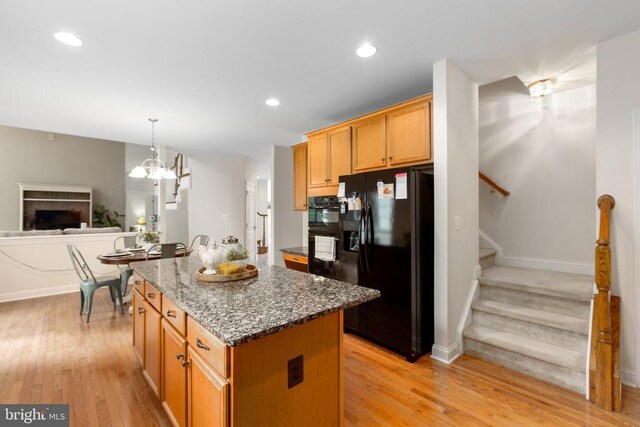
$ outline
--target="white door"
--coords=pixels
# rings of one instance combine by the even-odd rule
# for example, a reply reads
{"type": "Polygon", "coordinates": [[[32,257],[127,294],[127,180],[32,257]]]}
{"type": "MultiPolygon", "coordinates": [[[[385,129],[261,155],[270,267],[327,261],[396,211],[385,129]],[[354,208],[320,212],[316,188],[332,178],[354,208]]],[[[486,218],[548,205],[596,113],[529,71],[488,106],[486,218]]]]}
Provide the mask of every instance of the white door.
{"type": "Polygon", "coordinates": [[[256,227],[256,183],[246,182],[246,211],[245,216],[246,220],[245,241],[245,246],[249,252],[250,259],[255,261],[257,254],[256,227]]]}

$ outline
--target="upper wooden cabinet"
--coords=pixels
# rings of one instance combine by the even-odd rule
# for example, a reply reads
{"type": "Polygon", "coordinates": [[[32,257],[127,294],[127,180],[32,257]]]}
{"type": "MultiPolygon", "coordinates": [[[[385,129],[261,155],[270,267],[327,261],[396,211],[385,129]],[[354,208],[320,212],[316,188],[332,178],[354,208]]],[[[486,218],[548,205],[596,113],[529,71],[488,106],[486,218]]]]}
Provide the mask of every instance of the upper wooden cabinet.
{"type": "Polygon", "coordinates": [[[337,193],[338,183],[339,176],[351,174],[351,126],[334,128],[327,132],[322,132],[309,136],[308,147],[308,195],[314,196],[321,195],[328,195],[337,193]]]}
{"type": "Polygon", "coordinates": [[[292,147],[293,151],[294,181],[294,210],[307,210],[307,155],[307,143],[303,143],[292,147]]]}
{"type": "Polygon", "coordinates": [[[395,167],[409,163],[425,162],[431,160],[431,100],[412,104],[389,111],[386,115],[387,121],[387,155],[388,165],[395,167]]]}
{"type": "Polygon", "coordinates": [[[328,185],[333,185],[337,186],[339,183],[339,176],[351,174],[351,127],[335,130],[328,133],[328,148],[327,159],[328,167],[328,185]]]}
{"type": "Polygon", "coordinates": [[[358,121],[353,124],[353,136],[352,149],[353,155],[352,159],[353,163],[353,173],[358,172],[384,168],[387,163],[386,130],[384,114],[358,121]]]}
{"type": "MultiPolygon", "coordinates": [[[[432,95],[428,94],[363,116],[358,118],[307,134],[308,139],[307,172],[308,196],[329,195],[337,194],[339,176],[368,171],[428,163],[432,161],[432,95]]],[[[296,186],[295,199],[299,199],[299,191],[296,186]]],[[[296,209],[302,209],[300,205],[296,203],[296,209]]]]}

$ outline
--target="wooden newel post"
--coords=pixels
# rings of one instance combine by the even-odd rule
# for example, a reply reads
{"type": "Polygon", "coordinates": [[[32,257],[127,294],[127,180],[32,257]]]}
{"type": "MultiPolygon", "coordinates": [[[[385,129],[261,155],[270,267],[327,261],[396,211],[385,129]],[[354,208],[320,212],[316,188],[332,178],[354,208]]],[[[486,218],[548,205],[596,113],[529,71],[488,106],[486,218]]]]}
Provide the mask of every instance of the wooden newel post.
{"type": "Polygon", "coordinates": [[[598,407],[611,411],[613,407],[613,359],[610,297],[611,279],[611,253],[609,244],[610,232],[610,213],[616,203],[611,195],[603,195],[598,200],[598,206],[601,212],[599,236],[595,253],[595,279],[598,292],[594,300],[594,320],[596,328],[595,369],[594,388],[595,394],[591,400],[595,402],[598,407]]]}

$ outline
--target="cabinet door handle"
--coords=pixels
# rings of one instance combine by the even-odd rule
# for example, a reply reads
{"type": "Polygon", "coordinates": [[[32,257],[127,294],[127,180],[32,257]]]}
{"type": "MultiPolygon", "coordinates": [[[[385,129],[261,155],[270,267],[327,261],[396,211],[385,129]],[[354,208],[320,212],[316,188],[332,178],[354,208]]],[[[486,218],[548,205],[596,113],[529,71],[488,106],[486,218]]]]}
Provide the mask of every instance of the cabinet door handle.
{"type": "Polygon", "coordinates": [[[140,314],[144,313],[144,308],[140,307],[138,309],[138,314],[140,314]]]}
{"type": "Polygon", "coordinates": [[[178,353],[176,357],[177,357],[177,360],[184,359],[184,353],[178,353]]]}
{"type": "Polygon", "coordinates": [[[384,162],[385,160],[384,156],[381,160],[382,161],[384,162]]]}
{"type": "Polygon", "coordinates": [[[189,361],[181,361],[181,363],[183,367],[187,367],[190,363],[189,361]]]}
{"type": "Polygon", "coordinates": [[[392,160],[394,158],[390,156],[390,157],[387,158],[390,160],[392,160]]]}
{"type": "Polygon", "coordinates": [[[155,293],[148,293],[147,296],[148,299],[155,299],[155,293]]]}
{"type": "Polygon", "coordinates": [[[210,349],[210,347],[202,342],[200,338],[198,337],[196,341],[196,344],[198,348],[203,349],[209,351],[210,349]]]}
{"type": "Polygon", "coordinates": [[[172,310],[168,310],[166,315],[168,316],[166,317],[176,318],[177,314],[176,315],[176,311],[172,310]]]}

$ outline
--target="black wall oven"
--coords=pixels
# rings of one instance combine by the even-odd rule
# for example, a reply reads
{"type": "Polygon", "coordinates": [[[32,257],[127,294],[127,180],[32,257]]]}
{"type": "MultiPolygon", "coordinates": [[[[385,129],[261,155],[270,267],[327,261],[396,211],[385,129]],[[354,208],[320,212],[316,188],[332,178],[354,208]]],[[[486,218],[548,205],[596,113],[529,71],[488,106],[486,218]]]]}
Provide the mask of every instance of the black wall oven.
{"type": "Polygon", "coordinates": [[[329,196],[308,197],[308,238],[309,260],[309,273],[331,278],[336,278],[340,267],[340,246],[341,236],[339,223],[341,204],[337,197],[329,196]],[[335,251],[335,259],[330,261],[315,258],[315,241],[317,236],[326,236],[334,239],[335,251]]]}

